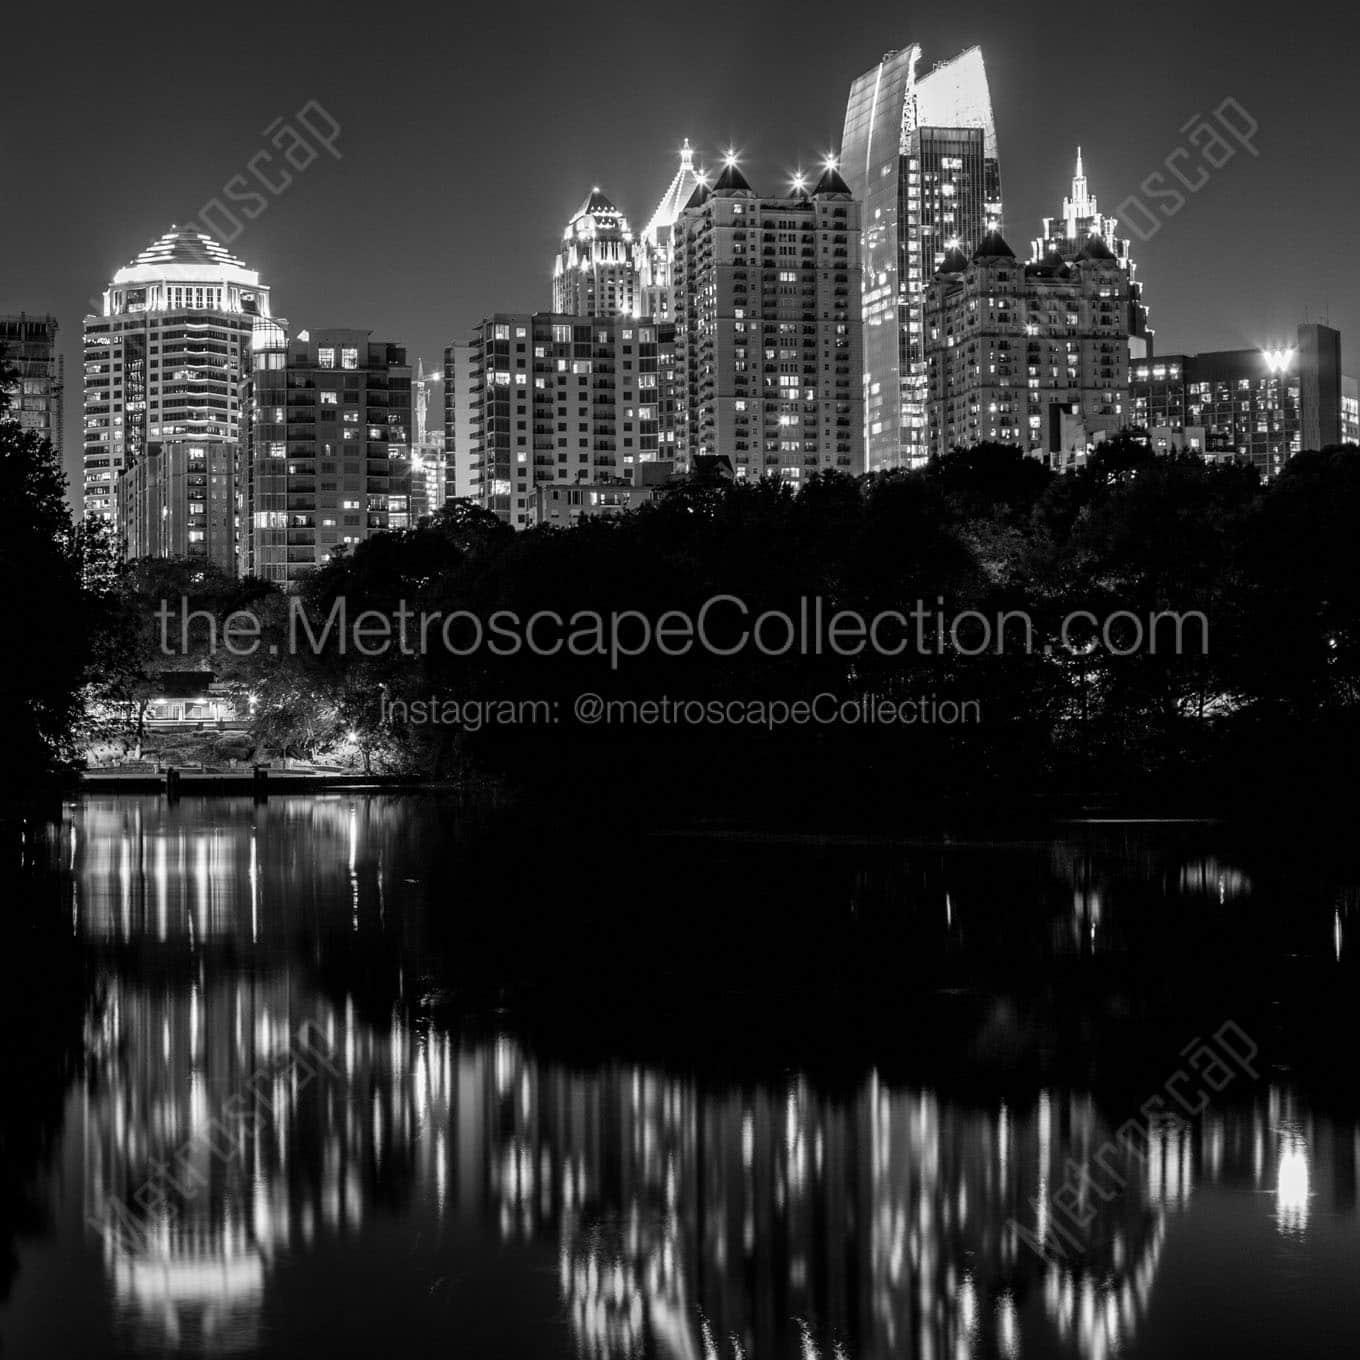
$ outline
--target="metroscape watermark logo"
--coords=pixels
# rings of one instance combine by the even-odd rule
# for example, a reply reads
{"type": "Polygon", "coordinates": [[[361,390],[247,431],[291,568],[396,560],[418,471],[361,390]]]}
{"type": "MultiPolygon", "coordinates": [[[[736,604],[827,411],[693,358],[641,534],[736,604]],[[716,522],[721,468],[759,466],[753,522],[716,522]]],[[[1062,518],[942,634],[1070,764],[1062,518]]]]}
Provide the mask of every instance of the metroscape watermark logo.
{"type": "Polygon", "coordinates": [[[1240,102],[1230,96],[1222,100],[1207,117],[1197,113],[1179,127],[1187,144],[1178,145],[1165,157],[1161,168],[1144,177],[1139,186],[1143,196],[1129,195],[1114,210],[1120,222],[1145,243],[1160,231],[1165,222],[1180,213],[1189,201],[1186,195],[1199,193],[1211,180],[1213,172],[1223,169],[1243,148],[1254,158],[1261,154],[1253,141],[1261,125],[1240,102]]]}
{"type": "Polygon", "coordinates": [[[161,1240],[179,1214],[213,1179],[215,1169],[239,1160],[261,1133],[268,1133],[288,1120],[290,1100],[324,1073],[336,1083],[346,1080],[336,1050],[321,1027],[311,1020],[304,1022],[290,1038],[287,1048],[259,1067],[237,1091],[228,1097],[213,1118],[204,1121],[163,1159],[149,1158],[145,1178],[127,1197],[109,1193],[87,1211],[86,1222],[103,1240],[107,1249],[130,1255],[143,1253],[161,1240]]]}
{"type": "Polygon", "coordinates": [[[323,615],[313,613],[302,599],[290,597],[283,636],[272,638],[259,614],[245,608],[220,619],[212,612],[163,599],[156,613],[163,656],[224,652],[235,657],[339,653],[363,658],[427,656],[441,652],[454,658],[531,656],[541,658],[606,659],[612,671],[645,654],[679,659],[703,654],[719,659],[756,655],[772,659],[833,656],[849,660],[870,655],[886,658],[1038,654],[1080,657],[1101,651],[1116,657],[1138,654],[1207,656],[1210,623],[1203,611],[1152,610],[1144,614],[1124,608],[1101,615],[1086,609],[1071,611],[1044,629],[1027,610],[947,610],[945,598],[867,614],[814,596],[801,596],[792,609],[756,609],[738,595],[717,593],[692,612],[673,608],[656,615],[637,610],[518,611],[501,608],[484,617],[472,609],[418,610],[401,601],[390,611],[367,608],[351,614],[347,597],[337,597],[323,615]]]}
{"type": "Polygon", "coordinates": [[[1261,1074],[1253,1064],[1260,1047],[1235,1021],[1228,1019],[1207,1040],[1196,1037],[1180,1051],[1185,1063],[1106,1141],[1080,1160],[1069,1159],[1062,1179],[1048,1195],[1030,1201],[1036,1217],[1034,1230],[1014,1217],[1007,1221],[1006,1231],[1042,1259],[1051,1262],[1067,1259],[1068,1252],[1078,1255],[1085,1249],[1086,1235],[1099,1213],[1099,1206],[1111,1202],[1127,1190],[1132,1176],[1148,1162],[1160,1136],[1179,1130],[1207,1108],[1213,1098],[1244,1074],[1258,1080],[1261,1074]]]}

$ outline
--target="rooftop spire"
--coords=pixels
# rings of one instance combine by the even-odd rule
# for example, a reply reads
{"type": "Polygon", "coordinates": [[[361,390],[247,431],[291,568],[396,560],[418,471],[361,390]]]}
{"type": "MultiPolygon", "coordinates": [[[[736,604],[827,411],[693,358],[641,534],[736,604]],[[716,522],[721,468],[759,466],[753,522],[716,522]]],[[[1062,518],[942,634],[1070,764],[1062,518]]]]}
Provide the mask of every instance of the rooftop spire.
{"type": "Polygon", "coordinates": [[[1075,172],[1072,184],[1072,203],[1078,215],[1085,216],[1094,212],[1094,206],[1089,204],[1087,180],[1084,171],[1082,148],[1078,145],[1075,172]]]}
{"type": "Polygon", "coordinates": [[[694,168],[694,151],[687,136],[679,153],[680,166],[647,225],[642,236],[655,247],[660,235],[668,230],[700,186],[701,178],[694,168]]]}

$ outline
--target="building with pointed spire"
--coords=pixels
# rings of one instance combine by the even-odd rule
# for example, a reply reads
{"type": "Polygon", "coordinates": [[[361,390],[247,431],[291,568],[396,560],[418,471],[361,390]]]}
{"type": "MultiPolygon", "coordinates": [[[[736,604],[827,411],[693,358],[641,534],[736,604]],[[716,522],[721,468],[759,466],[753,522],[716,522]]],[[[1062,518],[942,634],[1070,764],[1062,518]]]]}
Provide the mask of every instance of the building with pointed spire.
{"type": "Polygon", "coordinates": [[[864,470],[859,206],[832,160],[811,190],[800,176],[786,197],[758,196],[730,154],[712,186],[698,183],[673,226],[673,278],[676,336],[676,463],[682,471],[704,457],[726,458],[738,479],[777,477],[797,487],[818,471],[837,470],[856,475],[864,470]]]}
{"type": "Polygon", "coordinates": [[[554,267],[552,311],[582,317],[636,316],[639,311],[639,250],[627,218],[596,185],[587,196],[566,227],[554,267]]]}
{"type": "Polygon", "coordinates": [[[674,223],[702,181],[702,172],[695,170],[693,150],[687,137],[680,151],[680,165],[642,234],[641,275],[641,314],[661,320],[670,320],[673,315],[672,280],[672,250],[674,223]]]}
{"type": "Polygon", "coordinates": [[[1041,457],[1057,470],[1081,464],[1093,445],[1117,432],[1129,422],[1127,309],[1128,274],[1100,236],[1090,236],[1070,262],[1054,250],[1036,262],[1021,264],[999,231],[992,230],[968,258],[959,248],[947,251],[926,291],[925,315],[928,368],[928,451],[933,456],[985,442],[1012,444],[1041,457]]]}
{"type": "Polygon", "coordinates": [[[446,436],[436,388],[444,381],[443,369],[425,372],[422,359],[418,359],[411,386],[412,400],[413,438],[411,453],[410,500],[409,522],[411,526],[443,509],[447,496],[447,471],[446,436]],[[436,420],[432,429],[428,410],[432,399],[435,403],[436,420]]]}
{"type": "Polygon", "coordinates": [[[868,471],[917,466],[927,457],[927,373],[923,308],[927,285],[953,242],[969,255],[1002,218],[999,160],[988,82],[981,51],[975,47],[918,77],[921,48],[915,44],[891,53],[853,82],[847,104],[841,148],[841,168],[854,197],[860,202],[863,227],[865,442],[868,471]]]}
{"type": "Polygon", "coordinates": [[[1137,267],[1131,256],[1131,240],[1118,234],[1118,219],[1100,213],[1096,196],[1090,193],[1084,167],[1082,148],[1078,145],[1075,170],[1069,195],[1064,198],[1060,217],[1044,217],[1041,237],[1031,243],[1031,262],[1036,263],[1051,255],[1057,255],[1068,261],[1073,261],[1091,238],[1097,236],[1112,253],[1128,276],[1130,357],[1135,361],[1148,357],[1152,352],[1154,334],[1149,325],[1148,309],[1143,299],[1142,286],[1136,279],[1137,267]]]}
{"type": "Polygon", "coordinates": [[[287,325],[271,317],[270,290],[257,273],[198,228],[173,226],[112,277],[102,296],[101,313],[84,318],[84,512],[112,522],[123,538],[136,523],[150,524],[138,494],[160,496],[156,514],[186,516],[185,523],[159,526],[155,535],[133,533],[128,552],[204,554],[230,568],[236,491],[221,480],[235,474],[244,436],[254,351],[259,335],[287,325]],[[155,453],[159,461],[118,496],[118,478],[155,453]],[[187,494],[170,493],[161,486],[165,479],[186,479],[187,494]],[[233,503],[230,531],[224,543],[220,507],[233,503]],[[120,502],[133,519],[126,528],[119,520],[120,502]]]}

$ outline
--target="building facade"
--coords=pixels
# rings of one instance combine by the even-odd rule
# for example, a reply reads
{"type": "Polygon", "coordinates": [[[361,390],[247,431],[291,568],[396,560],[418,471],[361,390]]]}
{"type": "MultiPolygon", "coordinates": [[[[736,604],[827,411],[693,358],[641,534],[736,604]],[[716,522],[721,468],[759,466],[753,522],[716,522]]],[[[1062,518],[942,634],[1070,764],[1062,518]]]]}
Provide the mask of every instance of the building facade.
{"type": "Polygon", "coordinates": [[[151,443],[186,439],[202,443],[242,441],[256,329],[271,327],[270,291],[257,274],[207,234],[192,228],[173,227],[113,276],[102,297],[101,314],[86,316],[84,337],[83,494],[85,514],[116,521],[116,480],[124,470],[136,464],[151,443]]]}
{"type": "Polygon", "coordinates": [[[670,461],[673,455],[675,329],[667,324],[619,316],[595,318],[544,313],[493,315],[475,331],[471,344],[472,476],[478,502],[516,528],[529,527],[537,510],[536,489],[544,483],[591,484],[642,482],[641,465],[670,461]]]}
{"type": "Polygon", "coordinates": [[[1114,256],[1128,277],[1128,311],[1127,328],[1131,360],[1148,358],[1153,353],[1153,335],[1141,283],[1136,279],[1137,267],[1132,258],[1130,239],[1118,235],[1118,220],[1101,214],[1096,196],[1090,193],[1081,150],[1078,146],[1075,171],[1069,195],[1063,199],[1061,216],[1044,218],[1041,237],[1031,243],[1031,263],[1037,264],[1054,257],[1070,262],[1076,259],[1091,237],[1099,238],[1114,256]]]}
{"type": "Polygon", "coordinates": [[[928,455],[927,379],[924,309],[926,288],[950,246],[957,245],[968,257],[1002,218],[999,159],[987,77],[980,49],[974,48],[918,77],[921,49],[915,45],[891,53],[853,82],[847,105],[841,148],[841,170],[862,212],[865,446],[868,471],[920,465],[928,455]]]}
{"type": "Polygon", "coordinates": [[[341,547],[352,549],[372,534],[409,526],[413,379],[403,346],[373,340],[371,331],[347,329],[302,331],[290,342],[279,329],[258,349],[252,398],[247,468],[242,479],[241,570],[292,589],[341,547]]]}
{"type": "Polygon", "coordinates": [[[1099,237],[1090,237],[1070,264],[1055,255],[1039,263],[1021,264],[998,231],[989,233],[969,260],[958,249],[947,253],[927,291],[925,311],[929,383],[928,449],[934,456],[983,442],[1014,444],[1060,468],[1082,460],[1092,444],[1115,433],[1128,422],[1128,273],[1099,237]]]}
{"type": "Polygon", "coordinates": [[[127,558],[157,557],[200,558],[233,576],[237,567],[237,476],[238,447],[235,441],[174,440],[150,442],[136,462],[122,472],[116,484],[116,515],[127,558]]]}
{"type": "Polygon", "coordinates": [[[1327,326],[1300,325],[1295,346],[1162,356],[1133,363],[1131,371],[1131,424],[1147,432],[1154,449],[1189,448],[1215,460],[1250,462],[1265,479],[1280,473],[1291,456],[1304,449],[1320,449],[1343,442],[1344,416],[1339,333],[1327,326]]]}
{"type": "Polygon", "coordinates": [[[626,217],[598,187],[592,190],[568,224],[554,266],[552,310],[556,313],[586,317],[636,316],[640,309],[640,251],[626,217]]]}
{"type": "Polygon", "coordinates": [[[675,223],[673,263],[676,328],[676,462],[682,471],[708,455],[729,458],[737,478],[777,477],[798,486],[817,471],[838,470],[855,476],[864,471],[864,417],[859,206],[833,165],[810,192],[800,183],[788,197],[761,197],[753,191],[733,161],[710,188],[700,185],[675,223]]]}
{"type": "Polygon", "coordinates": [[[51,444],[59,460],[63,453],[64,359],[57,345],[58,324],[55,316],[20,313],[0,316],[0,357],[10,374],[6,390],[9,401],[8,416],[25,429],[34,430],[51,444]]]}

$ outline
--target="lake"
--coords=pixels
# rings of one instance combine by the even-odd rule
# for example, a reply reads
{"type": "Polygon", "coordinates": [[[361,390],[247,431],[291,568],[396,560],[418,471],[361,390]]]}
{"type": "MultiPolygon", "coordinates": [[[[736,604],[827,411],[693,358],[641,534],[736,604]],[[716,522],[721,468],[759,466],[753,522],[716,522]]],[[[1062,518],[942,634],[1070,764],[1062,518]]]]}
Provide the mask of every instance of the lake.
{"type": "Polygon", "coordinates": [[[346,794],[268,800],[95,796],[68,804],[61,824],[30,828],[5,871],[16,891],[6,938],[5,1161],[0,1352],[7,1357],[213,1355],[640,1357],[716,1360],[1360,1355],[1360,1132],[1353,1071],[1357,873],[1344,848],[1201,825],[1074,825],[1014,836],[807,838],[669,829],[663,808],[472,809],[435,796],[346,794]]]}

